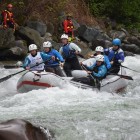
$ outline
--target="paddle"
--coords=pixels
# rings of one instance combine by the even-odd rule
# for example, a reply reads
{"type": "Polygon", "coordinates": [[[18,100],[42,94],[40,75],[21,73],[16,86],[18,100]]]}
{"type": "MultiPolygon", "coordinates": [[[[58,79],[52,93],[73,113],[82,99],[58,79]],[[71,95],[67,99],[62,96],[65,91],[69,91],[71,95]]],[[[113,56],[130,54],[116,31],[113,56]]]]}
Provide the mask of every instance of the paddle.
{"type": "MultiPolygon", "coordinates": [[[[27,70],[25,68],[24,70],[17,72],[13,74],[11,74],[0,79],[0,83],[1,83],[7,80],[16,75],[25,71],[27,70]]],[[[31,67],[32,68],[41,64],[45,62],[44,61],[31,67]]]]}
{"type": "Polygon", "coordinates": [[[119,78],[123,78],[128,80],[132,80],[134,79],[130,76],[120,74],[112,73],[107,74],[110,75],[115,75],[121,77],[119,78]]]}
{"type": "Polygon", "coordinates": [[[130,70],[135,72],[140,73],[140,72],[137,71],[132,69],[122,65],[120,66],[130,70]]]}
{"type": "Polygon", "coordinates": [[[85,59],[85,57],[81,54],[77,54],[77,56],[78,56],[85,59]]]}
{"type": "Polygon", "coordinates": [[[20,68],[23,66],[18,67],[15,65],[4,65],[3,68],[7,69],[11,69],[20,68]]]}
{"type": "MultiPolygon", "coordinates": [[[[95,78],[92,76],[93,75],[88,73],[90,77],[94,80],[94,84],[95,83],[98,90],[100,90],[101,86],[100,82],[96,79],[96,80],[95,82],[95,78]],[[98,82],[98,83],[97,84],[97,82],[98,82]]],[[[84,65],[82,63],[82,68],[87,71],[88,71],[84,65]]]]}

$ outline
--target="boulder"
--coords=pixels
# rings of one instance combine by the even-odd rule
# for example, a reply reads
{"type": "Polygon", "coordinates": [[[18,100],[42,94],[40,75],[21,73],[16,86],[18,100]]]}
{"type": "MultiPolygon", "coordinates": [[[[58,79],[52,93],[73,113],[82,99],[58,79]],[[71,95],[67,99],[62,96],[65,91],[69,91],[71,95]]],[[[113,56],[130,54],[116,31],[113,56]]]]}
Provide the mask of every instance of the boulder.
{"type": "Polygon", "coordinates": [[[122,48],[124,51],[128,51],[136,54],[140,54],[140,49],[137,45],[133,44],[124,44],[123,43],[122,48]]]}
{"type": "Polygon", "coordinates": [[[124,51],[124,55],[127,56],[135,56],[132,52],[126,51],[124,51]]]}
{"type": "Polygon", "coordinates": [[[25,120],[19,119],[14,119],[10,120],[3,122],[0,123],[0,136],[1,140],[51,140],[55,139],[55,137],[54,133],[47,128],[45,128],[41,126],[36,126],[25,120]]]}
{"type": "Polygon", "coordinates": [[[43,39],[43,42],[48,41],[52,41],[52,34],[50,33],[48,31],[42,39],[43,39]]]}
{"type": "Polygon", "coordinates": [[[26,24],[26,26],[35,30],[39,32],[40,34],[40,36],[44,36],[47,30],[47,28],[46,24],[42,23],[44,22],[36,21],[28,21],[26,24]]]}
{"type": "Polygon", "coordinates": [[[74,26],[74,30],[78,29],[80,26],[80,24],[74,19],[72,19],[73,24],[74,26]]]}
{"type": "Polygon", "coordinates": [[[92,44],[91,49],[94,50],[96,50],[94,49],[98,46],[102,46],[103,48],[107,48],[112,46],[112,43],[110,41],[102,39],[98,39],[93,41],[92,40],[92,44]]]}
{"type": "Polygon", "coordinates": [[[100,32],[96,29],[87,27],[86,25],[81,25],[77,30],[78,35],[81,40],[88,42],[92,42],[92,40],[96,39],[96,38],[99,34],[100,32]]]}
{"type": "Polygon", "coordinates": [[[18,60],[16,59],[20,60],[18,59],[23,60],[24,59],[28,52],[28,50],[26,44],[25,45],[24,41],[20,40],[16,41],[15,42],[15,46],[9,49],[8,49],[1,51],[0,56],[0,60],[18,60]]]}
{"type": "Polygon", "coordinates": [[[93,40],[100,39],[111,40],[108,36],[108,35],[100,31],[99,29],[87,27],[86,25],[81,25],[76,31],[80,39],[87,42],[92,42],[93,40]]]}
{"type": "Polygon", "coordinates": [[[113,39],[114,38],[118,38],[122,40],[124,40],[126,37],[127,36],[125,32],[124,31],[120,31],[112,30],[109,32],[109,36],[113,39]]]}
{"type": "Polygon", "coordinates": [[[92,53],[93,55],[93,52],[91,48],[90,48],[88,43],[81,41],[75,40],[74,43],[78,45],[81,49],[82,50],[81,54],[86,58],[88,58],[92,53]]]}
{"type": "Polygon", "coordinates": [[[49,22],[47,24],[47,32],[50,32],[48,33],[53,34],[54,32],[54,27],[53,23],[49,22]]]}
{"type": "Polygon", "coordinates": [[[28,27],[20,27],[20,28],[17,32],[18,36],[23,40],[26,40],[27,44],[27,45],[34,44],[36,44],[40,49],[40,47],[42,44],[42,40],[39,33],[35,30],[28,27]]]}
{"type": "Polygon", "coordinates": [[[13,47],[15,44],[15,40],[14,33],[12,29],[8,29],[4,30],[5,29],[0,29],[0,50],[1,50],[13,47]]]}
{"type": "Polygon", "coordinates": [[[15,41],[16,48],[17,47],[22,49],[21,55],[25,57],[26,56],[28,52],[28,48],[26,42],[22,40],[19,40],[15,41]]]}
{"type": "Polygon", "coordinates": [[[135,44],[140,47],[140,39],[136,38],[138,37],[132,36],[128,38],[127,41],[132,44],[135,44]]]}

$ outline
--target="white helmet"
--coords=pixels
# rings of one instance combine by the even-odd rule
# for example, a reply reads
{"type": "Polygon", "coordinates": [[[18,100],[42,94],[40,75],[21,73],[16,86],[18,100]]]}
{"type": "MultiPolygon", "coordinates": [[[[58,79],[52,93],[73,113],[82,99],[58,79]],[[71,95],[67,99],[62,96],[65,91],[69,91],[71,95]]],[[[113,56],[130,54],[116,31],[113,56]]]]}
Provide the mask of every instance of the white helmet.
{"type": "Polygon", "coordinates": [[[104,60],[104,56],[102,55],[97,55],[96,57],[96,61],[99,61],[103,62],[104,60]]]}
{"type": "Polygon", "coordinates": [[[95,50],[97,52],[104,52],[104,48],[101,46],[97,46],[95,50]]]}
{"type": "Polygon", "coordinates": [[[61,39],[68,39],[69,38],[67,34],[63,34],[62,36],[61,34],[61,39]]]}
{"type": "Polygon", "coordinates": [[[51,48],[52,47],[52,43],[49,41],[43,43],[43,48],[51,48]]]}
{"type": "Polygon", "coordinates": [[[31,44],[30,46],[29,44],[29,51],[36,50],[37,50],[37,46],[35,44],[31,44]]]}

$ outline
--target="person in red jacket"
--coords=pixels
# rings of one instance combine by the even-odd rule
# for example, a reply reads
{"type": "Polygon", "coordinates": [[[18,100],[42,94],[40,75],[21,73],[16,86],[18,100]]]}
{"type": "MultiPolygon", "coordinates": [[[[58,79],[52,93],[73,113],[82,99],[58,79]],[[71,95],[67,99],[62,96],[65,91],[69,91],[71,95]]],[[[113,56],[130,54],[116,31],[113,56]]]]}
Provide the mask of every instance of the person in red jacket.
{"type": "Polygon", "coordinates": [[[12,12],[13,8],[13,5],[12,4],[8,4],[7,7],[7,9],[2,12],[2,24],[4,29],[10,28],[14,28],[12,29],[15,30],[15,25],[14,16],[12,12]]]}
{"type": "Polygon", "coordinates": [[[71,15],[69,15],[71,14],[67,15],[67,20],[66,18],[63,22],[63,25],[64,33],[68,35],[69,37],[73,39],[74,38],[74,34],[73,31],[74,27],[73,23],[71,19],[71,15]]]}

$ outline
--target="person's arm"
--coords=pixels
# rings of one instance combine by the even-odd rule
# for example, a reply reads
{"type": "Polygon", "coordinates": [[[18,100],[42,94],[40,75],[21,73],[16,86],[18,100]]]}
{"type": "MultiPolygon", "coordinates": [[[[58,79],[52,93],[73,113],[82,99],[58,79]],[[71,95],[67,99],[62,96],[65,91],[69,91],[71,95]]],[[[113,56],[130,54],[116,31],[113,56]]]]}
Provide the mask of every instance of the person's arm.
{"type": "Polygon", "coordinates": [[[97,77],[101,78],[99,77],[104,77],[105,76],[107,71],[105,70],[107,69],[103,68],[99,70],[98,73],[93,72],[93,74],[92,72],[93,76],[97,77]]]}
{"type": "Polygon", "coordinates": [[[11,19],[14,24],[15,24],[14,16],[13,12],[11,17],[13,17],[11,19]]]}
{"type": "Polygon", "coordinates": [[[74,43],[70,43],[70,47],[72,50],[76,50],[75,51],[80,53],[81,51],[80,47],[74,43]]]}
{"type": "Polygon", "coordinates": [[[67,24],[67,20],[64,20],[63,24],[64,28],[64,31],[67,35],[68,31],[67,27],[68,25],[67,24]]]}
{"type": "Polygon", "coordinates": [[[124,52],[120,52],[122,53],[119,53],[119,58],[118,62],[121,63],[125,62],[124,61],[125,56],[124,58],[124,52]]]}
{"type": "Polygon", "coordinates": [[[43,61],[51,60],[52,58],[52,56],[44,53],[42,52],[40,52],[41,58],[42,56],[43,61]]]}
{"type": "Polygon", "coordinates": [[[7,28],[7,13],[5,11],[3,14],[3,24],[4,28],[7,28]]]}
{"type": "Polygon", "coordinates": [[[62,56],[59,52],[55,50],[54,52],[55,56],[60,60],[58,61],[64,62],[64,60],[62,56]]]}
{"type": "Polygon", "coordinates": [[[30,61],[28,58],[29,57],[26,57],[23,64],[23,68],[26,69],[26,67],[28,67],[31,62],[30,61]]]}
{"type": "Polygon", "coordinates": [[[108,56],[105,55],[104,57],[105,59],[105,63],[108,70],[109,68],[110,70],[111,66],[108,56]]]}

